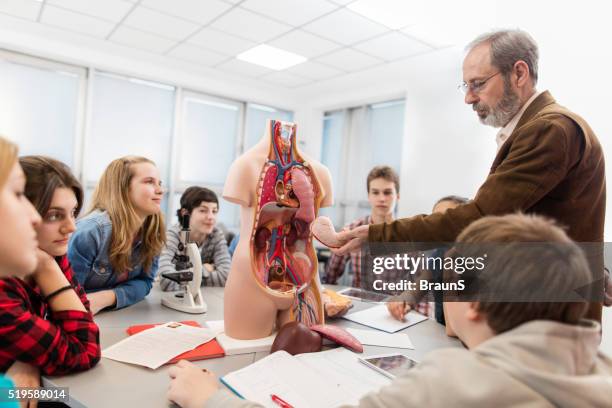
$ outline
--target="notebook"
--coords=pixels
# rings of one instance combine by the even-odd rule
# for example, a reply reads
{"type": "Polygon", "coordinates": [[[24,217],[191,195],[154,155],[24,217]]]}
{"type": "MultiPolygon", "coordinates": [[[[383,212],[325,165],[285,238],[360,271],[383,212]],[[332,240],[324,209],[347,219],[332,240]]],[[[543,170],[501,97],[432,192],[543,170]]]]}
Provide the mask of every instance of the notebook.
{"type": "Polygon", "coordinates": [[[233,372],[221,378],[221,382],[240,397],[260,403],[265,407],[278,408],[272,400],[270,395],[275,394],[295,408],[307,407],[330,408],[345,404],[356,405],[361,397],[390,383],[390,379],[358,362],[358,355],[344,348],[338,348],[316,353],[306,353],[293,356],[284,351],[278,351],[242,369],[233,372]]]}
{"type": "MultiPolygon", "coordinates": [[[[181,360],[185,360],[194,361],[222,357],[225,355],[224,350],[220,345],[216,339],[210,341],[180,355],[174,358],[165,364],[173,364],[181,360]]],[[[145,324],[143,325],[136,325],[127,328],[126,332],[130,336],[156,326],[158,324],[145,324]]],[[[179,323],[196,327],[201,327],[200,324],[194,321],[183,321],[179,323]]]]}
{"type": "Polygon", "coordinates": [[[343,318],[363,325],[390,333],[394,333],[428,319],[427,317],[411,310],[405,317],[405,321],[399,321],[392,317],[384,303],[364,310],[347,314],[343,318]]]}

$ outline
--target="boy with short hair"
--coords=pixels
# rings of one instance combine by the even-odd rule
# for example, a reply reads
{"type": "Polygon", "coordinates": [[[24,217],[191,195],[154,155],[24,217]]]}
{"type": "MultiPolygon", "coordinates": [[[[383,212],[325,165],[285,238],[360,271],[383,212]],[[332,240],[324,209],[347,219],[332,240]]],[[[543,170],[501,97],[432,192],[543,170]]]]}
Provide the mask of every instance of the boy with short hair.
{"type": "MultiPolygon", "coordinates": [[[[393,221],[395,208],[399,199],[399,177],[395,171],[389,166],[376,166],[369,173],[367,177],[367,185],[368,198],[371,208],[371,213],[348,224],[345,228],[350,230],[362,225],[366,225],[393,221]]],[[[351,286],[363,288],[367,290],[372,290],[372,286],[364,282],[364,277],[361,272],[361,252],[351,253],[352,254],[341,255],[333,254],[326,265],[325,281],[329,284],[336,284],[338,280],[344,272],[347,262],[351,262],[350,266],[352,271],[353,278],[351,286]]]]}
{"type": "MultiPolygon", "coordinates": [[[[359,402],[360,408],[439,407],[491,407],[495,406],[532,407],[610,407],[612,392],[612,359],[597,351],[601,337],[599,322],[583,319],[588,304],[582,302],[546,301],[532,302],[471,301],[473,302],[447,302],[447,320],[468,349],[454,348],[437,350],[429,354],[417,365],[377,392],[366,395],[359,402]]],[[[571,241],[563,230],[544,218],[517,214],[503,216],[485,217],[471,224],[458,236],[459,248],[464,244],[501,244],[488,260],[482,275],[467,277],[486,281],[489,288],[505,290],[502,294],[512,293],[518,288],[538,289],[540,296],[567,293],[580,285],[592,275],[581,249],[571,241]],[[536,250],[528,245],[515,245],[534,242],[541,244],[536,250]]],[[[239,399],[219,387],[214,376],[186,361],[170,369],[171,382],[168,397],[183,407],[194,406],[241,408],[253,408],[261,405],[239,399]]]]}

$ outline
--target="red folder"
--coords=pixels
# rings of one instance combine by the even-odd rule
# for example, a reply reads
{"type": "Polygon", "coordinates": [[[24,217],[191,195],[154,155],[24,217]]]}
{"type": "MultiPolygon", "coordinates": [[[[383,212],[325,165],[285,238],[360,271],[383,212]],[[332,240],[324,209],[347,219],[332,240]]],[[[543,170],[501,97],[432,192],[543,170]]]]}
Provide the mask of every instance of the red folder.
{"type": "MultiPolygon", "coordinates": [[[[216,358],[225,356],[224,350],[219,344],[216,339],[214,339],[180,355],[169,361],[167,364],[172,364],[184,359],[185,360],[194,361],[199,360],[216,358]]],[[[132,335],[156,326],[158,324],[147,324],[143,325],[137,325],[128,327],[126,331],[128,335],[132,335]]],[[[201,327],[199,323],[195,321],[181,321],[180,323],[196,327],[201,327]]]]}

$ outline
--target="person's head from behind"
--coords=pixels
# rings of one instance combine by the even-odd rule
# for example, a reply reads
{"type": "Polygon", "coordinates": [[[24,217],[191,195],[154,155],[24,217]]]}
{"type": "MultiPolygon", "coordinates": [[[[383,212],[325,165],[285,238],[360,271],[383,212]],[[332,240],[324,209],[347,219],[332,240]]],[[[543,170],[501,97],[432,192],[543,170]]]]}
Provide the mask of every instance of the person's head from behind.
{"type": "Polygon", "coordinates": [[[534,91],[538,76],[538,62],[539,54],[537,45],[531,36],[522,30],[500,30],[481,35],[474,40],[466,47],[468,52],[463,63],[463,82],[461,86],[465,94],[465,103],[470,104],[483,124],[495,127],[503,127],[513,118],[534,91]]]}
{"type": "Polygon", "coordinates": [[[37,251],[38,243],[35,228],[40,224],[41,218],[25,195],[26,178],[17,159],[17,149],[15,145],[0,136],[0,225],[2,225],[2,232],[0,236],[0,278],[11,276],[18,276],[22,277],[34,271],[37,265],[37,251]]]}
{"type": "Polygon", "coordinates": [[[395,171],[390,166],[375,166],[369,173],[367,177],[367,184],[368,200],[372,210],[372,214],[378,217],[382,218],[393,214],[399,198],[399,177],[395,171]]]}
{"type": "Polygon", "coordinates": [[[207,235],[211,233],[216,225],[219,208],[219,203],[217,195],[211,190],[203,187],[193,186],[186,189],[182,195],[180,201],[180,209],[176,212],[180,222],[181,217],[185,215],[190,215],[190,222],[189,226],[190,230],[200,234],[207,235]]]}
{"type": "Polygon", "coordinates": [[[457,206],[468,203],[470,199],[454,195],[450,195],[440,198],[434,205],[432,209],[432,213],[443,213],[450,209],[456,208],[457,206]]]}
{"type": "Polygon", "coordinates": [[[42,218],[42,222],[37,228],[39,248],[54,257],[66,255],[68,242],[71,235],[76,229],[75,222],[83,203],[83,191],[80,184],[73,175],[68,166],[57,160],[41,156],[26,156],[19,159],[20,164],[24,171],[27,180],[25,191],[27,198],[31,201],[42,218]]]}
{"type": "Polygon", "coordinates": [[[92,197],[90,212],[96,210],[107,211],[113,225],[110,249],[110,261],[115,270],[122,272],[130,268],[132,245],[138,233],[143,244],[141,254],[146,270],[150,269],[154,257],[158,255],[165,241],[165,231],[163,219],[161,212],[161,202],[163,194],[159,171],[154,162],[146,158],[137,156],[127,156],[111,161],[100,178],[92,197]]]}
{"type": "MultiPolygon", "coordinates": [[[[495,293],[512,296],[532,292],[538,297],[553,299],[559,294],[569,293],[589,280],[591,275],[587,261],[580,247],[572,241],[562,229],[549,220],[538,216],[519,214],[485,217],[469,225],[457,238],[458,245],[464,252],[460,255],[469,257],[482,256],[482,248],[494,248],[493,253],[487,252],[486,266],[477,276],[495,293]]],[[[524,323],[536,320],[546,320],[569,324],[577,324],[586,311],[586,302],[546,301],[506,301],[492,302],[488,301],[461,302],[451,301],[445,303],[447,321],[457,335],[468,347],[472,347],[492,336],[511,330],[524,323]]],[[[459,279],[468,276],[467,272],[459,279]]]]}

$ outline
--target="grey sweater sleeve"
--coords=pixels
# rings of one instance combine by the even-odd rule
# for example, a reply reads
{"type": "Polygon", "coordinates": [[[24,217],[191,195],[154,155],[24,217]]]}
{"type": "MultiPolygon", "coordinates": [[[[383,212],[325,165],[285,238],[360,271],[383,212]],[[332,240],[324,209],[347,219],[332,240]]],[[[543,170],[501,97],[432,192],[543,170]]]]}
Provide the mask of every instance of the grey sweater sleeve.
{"type": "Polygon", "coordinates": [[[162,273],[171,272],[176,272],[175,265],[171,262],[178,249],[179,239],[178,228],[174,226],[168,230],[166,235],[167,239],[165,247],[162,250],[159,260],[159,268],[158,273],[160,277],[160,288],[164,291],[175,291],[179,289],[179,285],[176,283],[168,279],[161,276],[162,273]]]}
{"type": "Polygon", "coordinates": [[[211,244],[213,252],[213,263],[214,269],[211,273],[209,278],[205,281],[207,286],[225,286],[226,281],[229,273],[231,263],[231,259],[225,238],[221,230],[215,230],[215,232],[211,244]]]}

